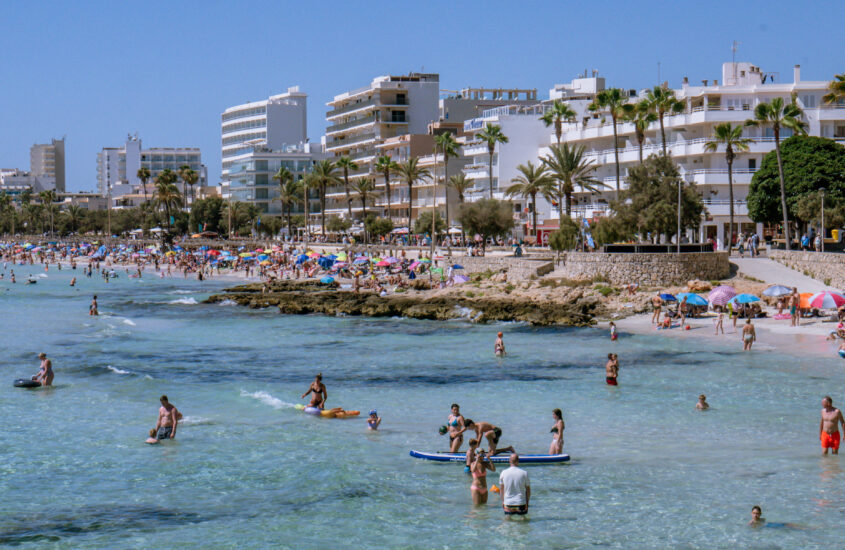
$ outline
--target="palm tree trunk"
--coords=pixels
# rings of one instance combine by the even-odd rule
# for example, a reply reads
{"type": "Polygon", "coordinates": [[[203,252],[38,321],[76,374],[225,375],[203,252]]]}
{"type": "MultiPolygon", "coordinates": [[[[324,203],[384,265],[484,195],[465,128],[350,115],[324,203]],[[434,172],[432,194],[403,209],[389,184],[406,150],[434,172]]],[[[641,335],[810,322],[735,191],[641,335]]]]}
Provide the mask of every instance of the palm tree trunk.
{"type": "MultiPolygon", "coordinates": [[[[729,199],[730,203],[729,207],[730,243],[733,244],[734,240],[734,198],[732,176],[732,164],[735,156],[729,143],[726,152],[726,158],[728,167],[729,185],[729,199]]],[[[729,255],[730,253],[730,247],[729,249],[729,255]]]]}
{"type": "Polygon", "coordinates": [[[351,197],[349,187],[348,172],[348,168],[344,168],[345,193],[346,195],[349,219],[352,220],[351,197]]]}
{"type": "Polygon", "coordinates": [[[326,234],[325,223],[326,197],[326,188],[325,184],[321,184],[319,191],[320,195],[321,219],[321,231],[324,238],[326,234]]]}
{"type": "Polygon", "coordinates": [[[390,175],[389,170],[385,170],[385,175],[384,173],[385,181],[385,187],[387,207],[387,217],[392,220],[392,213],[390,193],[390,175]]]}
{"type": "Polygon", "coordinates": [[[662,147],[663,155],[666,156],[667,154],[666,142],[666,138],[664,124],[664,116],[661,111],[659,114],[660,130],[661,128],[662,147]]]}
{"type": "Polygon", "coordinates": [[[538,236],[537,227],[537,222],[536,199],[536,193],[531,194],[532,202],[532,219],[533,235],[535,239],[535,247],[539,244],[537,241],[537,234],[538,236]]]}
{"type": "Polygon", "coordinates": [[[413,190],[413,180],[408,180],[409,201],[408,224],[409,236],[413,230],[412,218],[413,198],[412,192],[413,190]]]}
{"type": "Polygon", "coordinates": [[[493,148],[489,148],[489,163],[488,167],[489,183],[489,193],[491,200],[493,197],[493,186],[492,163],[494,151],[493,148]]]}
{"type": "Polygon", "coordinates": [[[615,114],[612,118],[613,125],[614,141],[615,170],[616,180],[617,199],[618,201],[620,190],[620,167],[619,162],[618,143],[617,122],[615,114]]]}
{"type": "Polygon", "coordinates": [[[783,213],[784,234],[786,242],[786,251],[791,250],[791,243],[787,209],[785,190],[785,184],[779,140],[779,128],[775,127],[774,132],[775,136],[776,152],[778,164],[778,168],[780,185],[782,209],[783,213]]]}
{"type": "Polygon", "coordinates": [[[305,224],[305,228],[306,242],[310,235],[309,212],[309,191],[308,187],[305,187],[304,192],[304,208],[305,224]]]}
{"type": "Polygon", "coordinates": [[[562,133],[562,121],[559,119],[555,119],[555,129],[557,145],[560,146],[560,142],[562,133]]]}
{"type": "Polygon", "coordinates": [[[642,165],[643,163],[643,140],[638,140],[639,150],[639,164],[642,165]]]}
{"type": "Polygon", "coordinates": [[[565,194],[566,208],[566,213],[567,217],[571,217],[571,206],[572,196],[571,192],[566,192],[565,194]]]}

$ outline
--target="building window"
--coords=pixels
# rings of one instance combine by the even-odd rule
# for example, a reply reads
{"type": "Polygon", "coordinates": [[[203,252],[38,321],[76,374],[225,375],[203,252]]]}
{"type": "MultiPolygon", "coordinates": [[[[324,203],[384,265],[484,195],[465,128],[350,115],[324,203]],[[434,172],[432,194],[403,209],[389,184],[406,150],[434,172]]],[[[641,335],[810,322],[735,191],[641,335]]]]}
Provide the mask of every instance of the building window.
{"type": "Polygon", "coordinates": [[[752,158],[748,159],[748,169],[752,171],[756,171],[757,167],[757,159],[755,158],[752,158]]]}

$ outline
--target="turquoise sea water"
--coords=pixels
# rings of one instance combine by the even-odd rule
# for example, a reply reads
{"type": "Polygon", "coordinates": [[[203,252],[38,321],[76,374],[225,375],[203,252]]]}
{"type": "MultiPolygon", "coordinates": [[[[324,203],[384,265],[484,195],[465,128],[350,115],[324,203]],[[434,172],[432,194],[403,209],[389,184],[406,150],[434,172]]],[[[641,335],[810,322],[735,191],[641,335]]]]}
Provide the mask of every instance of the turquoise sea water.
{"type": "Polygon", "coordinates": [[[55,548],[468,548],[633,548],[838,547],[845,536],[845,465],[836,457],[821,458],[817,436],[820,399],[827,392],[842,402],[843,360],[798,358],[763,350],[743,355],[734,341],[722,349],[707,341],[626,335],[611,345],[604,330],[535,329],[524,325],[298,316],[197,302],[225,284],[217,281],[121,277],[112,283],[53,268],[36,286],[20,283],[35,268],[17,267],[18,284],[0,281],[4,347],[0,360],[0,413],[4,422],[0,467],[0,545],[55,548]],[[491,421],[504,429],[502,441],[526,452],[547,452],[554,407],[565,411],[567,465],[529,468],[533,490],[529,520],[504,520],[495,494],[486,508],[472,508],[467,477],[459,465],[433,464],[408,457],[409,449],[446,450],[447,439],[436,434],[456,401],[468,418],[491,421]],[[365,419],[327,420],[304,415],[293,408],[317,371],[323,372],[331,406],[378,411],[384,419],[380,433],[367,433],[365,419]],[[154,447],[142,443],[155,420],[162,392],[186,415],[175,441],[154,447]],[[12,379],[35,374],[40,350],[53,358],[56,387],[31,391],[11,387],[12,379]],[[603,362],[608,350],[620,353],[620,387],[605,387],[603,362]],[[760,504],[768,520],[797,526],[751,530],[746,525],[753,504],[760,504]],[[503,330],[510,355],[502,361],[491,356],[496,330],[503,330]],[[693,410],[698,393],[706,393],[713,409],[702,414],[693,410]],[[93,293],[99,294],[101,318],[86,315],[93,293]],[[72,273],[79,277],[79,289],[67,286],[72,273]]]}

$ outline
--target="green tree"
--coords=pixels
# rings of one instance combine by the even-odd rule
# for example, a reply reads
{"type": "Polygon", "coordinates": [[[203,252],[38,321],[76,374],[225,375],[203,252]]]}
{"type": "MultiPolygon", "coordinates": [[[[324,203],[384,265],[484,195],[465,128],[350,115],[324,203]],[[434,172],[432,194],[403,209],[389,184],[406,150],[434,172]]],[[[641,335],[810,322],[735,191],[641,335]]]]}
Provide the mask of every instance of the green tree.
{"type": "Polygon", "coordinates": [[[625,114],[625,120],[632,123],[634,127],[635,135],[638,144],[639,162],[641,165],[644,159],[643,154],[643,148],[647,130],[651,124],[657,120],[657,114],[652,110],[651,103],[646,99],[634,104],[632,109],[627,110],[625,114]]]}
{"type": "MultiPolygon", "coordinates": [[[[817,192],[805,194],[796,200],[794,208],[796,218],[808,223],[820,226],[822,222],[821,209],[821,193],[817,192]]],[[[840,197],[829,197],[825,193],[824,204],[824,220],[825,228],[840,228],[845,227],[845,201],[840,197]]]]}
{"type": "Polygon", "coordinates": [[[321,214],[321,231],[324,236],[326,232],[325,216],[326,212],[326,195],[328,187],[334,185],[338,185],[341,183],[340,179],[337,175],[337,167],[333,161],[327,159],[318,162],[314,165],[313,170],[318,186],[321,214]]]}
{"type": "Polygon", "coordinates": [[[559,212],[561,208],[565,203],[565,213],[567,217],[571,216],[571,209],[572,195],[575,191],[576,185],[587,191],[595,192],[608,186],[591,175],[596,170],[592,160],[584,159],[584,146],[565,143],[559,146],[555,145],[550,147],[550,154],[541,159],[553,178],[557,181],[557,186],[550,194],[557,198],[559,212]]]}
{"type": "Polygon", "coordinates": [[[459,204],[464,204],[466,193],[474,186],[474,182],[466,177],[464,172],[457,174],[450,177],[447,184],[450,188],[454,189],[458,197],[459,204]]]}
{"type": "Polygon", "coordinates": [[[544,122],[546,127],[554,125],[557,144],[560,145],[562,134],[562,122],[570,122],[574,120],[577,113],[566,103],[560,100],[555,100],[552,105],[539,119],[544,122]]]}
{"type": "Polygon", "coordinates": [[[748,151],[750,143],[754,143],[752,139],[742,137],[743,127],[739,126],[735,127],[729,122],[725,122],[717,125],[714,129],[714,134],[711,140],[705,144],[705,151],[717,151],[720,145],[725,145],[725,156],[728,168],[729,190],[729,201],[730,247],[735,242],[734,237],[734,200],[732,170],[733,163],[736,156],[736,151],[748,151]]]}
{"type": "Polygon", "coordinates": [[[506,235],[514,227],[514,222],[511,203],[492,199],[483,199],[475,202],[462,204],[460,211],[460,221],[464,229],[471,234],[480,234],[484,240],[483,246],[486,247],[486,238],[506,235]]]}
{"type": "Polygon", "coordinates": [[[350,170],[357,170],[359,167],[357,163],[347,156],[342,156],[337,160],[336,165],[342,172],[348,212],[348,219],[353,220],[350,190],[349,173],[350,170]]]}
{"type": "Polygon", "coordinates": [[[495,152],[495,148],[498,143],[509,143],[509,138],[502,133],[501,126],[489,123],[476,135],[477,139],[486,143],[488,150],[488,160],[489,196],[492,200],[493,196],[493,157],[495,152]]]}
{"type": "Polygon", "coordinates": [[[148,201],[147,192],[147,188],[146,186],[151,176],[149,168],[142,166],[137,170],[136,175],[142,183],[142,187],[144,196],[144,202],[147,203],[148,201]]]}
{"type": "Polygon", "coordinates": [[[310,236],[310,229],[311,225],[309,219],[310,211],[310,189],[319,189],[320,183],[320,178],[313,172],[305,175],[301,182],[303,193],[304,214],[306,234],[308,239],[310,236]]]}
{"type": "Polygon", "coordinates": [[[50,221],[51,238],[54,235],[54,204],[57,199],[56,191],[52,190],[38,192],[38,195],[44,207],[44,212],[47,214],[50,221]]]}
{"type": "Polygon", "coordinates": [[[296,177],[285,167],[281,167],[273,177],[279,184],[279,194],[278,199],[281,204],[281,210],[287,221],[288,235],[292,236],[292,228],[291,217],[293,205],[300,199],[302,192],[302,183],[294,178],[296,177]]]}
{"type": "Polygon", "coordinates": [[[327,224],[327,227],[330,232],[337,233],[344,233],[349,230],[352,224],[352,220],[348,218],[343,218],[339,216],[335,216],[330,218],[327,224]]]}
{"type": "Polygon", "coordinates": [[[667,144],[664,123],[664,118],[666,114],[676,114],[682,112],[685,108],[684,102],[676,98],[674,90],[668,88],[667,86],[656,86],[648,92],[646,100],[649,104],[652,111],[656,113],[659,120],[662,144],[663,156],[667,155],[667,144]]]}
{"type": "Polygon", "coordinates": [[[225,204],[222,198],[217,196],[213,196],[205,199],[196,200],[191,206],[190,217],[189,216],[191,230],[206,231],[220,233],[223,229],[222,219],[226,213],[225,204]]]}
{"type": "Polygon", "coordinates": [[[704,209],[702,199],[694,184],[687,184],[681,179],[677,168],[670,157],[652,155],[641,164],[628,169],[628,187],[621,195],[619,199],[611,203],[611,207],[621,224],[621,231],[628,233],[638,233],[644,237],[648,232],[654,236],[663,234],[669,239],[677,233],[678,186],[681,185],[682,230],[699,227],[704,209]]]}
{"type": "Polygon", "coordinates": [[[393,222],[388,218],[377,217],[373,214],[366,217],[364,223],[367,233],[376,237],[389,234],[393,229],[393,222]]]}
{"type": "Polygon", "coordinates": [[[530,200],[532,205],[533,234],[536,238],[537,232],[537,217],[536,198],[539,193],[542,196],[551,196],[554,192],[554,180],[550,174],[541,166],[537,167],[529,160],[526,164],[521,164],[517,166],[517,171],[521,174],[511,180],[512,185],[507,188],[506,193],[507,197],[520,196],[530,200]]]}
{"type": "Polygon", "coordinates": [[[614,216],[608,217],[603,217],[596,221],[591,227],[590,231],[595,241],[598,246],[629,240],[634,234],[623,225],[618,217],[614,216]]]}
{"type": "MultiPolygon", "coordinates": [[[[845,200],[845,146],[826,138],[807,136],[793,136],[783,141],[781,148],[782,169],[786,183],[784,190],[789,217],[809,221],[806,211],[799,213],[798,204],[808,196],[817,196],[820,189],[826,189],[825,196],[826,208],[833,208],[845,200]]],[[[759,169],[753,176],[747,197],[749,217],[756,222],[773,223],[783,219],[782,204],[779,198],[780,173],[776,151],[771,151],[764,158],[759,169]]]]}
{"type": "MultiPolygon", "coordinates": [[[[365,177],[357,180],[352,184],[353,190],[357,198],[361,201],[362,207],[362,219],[367,220],[367,212],[366,207],[368,199],[369,199],[375,196],[375,184],[372,178],[365,177]]],[[[366,232],[365,234],[365,241],[366,239],[366,232]]]]}
{"type": "Polygon", "coordinates": [[[835,75],[833,82],[832,80],[828,85],[828,93],[822,97],[822,101],[828,104],[845,103],[845,74],[835,75]]]}
{"type": "Polygon", "coordinates": [[[155,180],[155,191],[153,201],[155,207],[164,210],[168,231],[171,229],[171,211],[179,208],[182,204],[182,195],[179,191],[175,183],[177,180],[177,175],[169,169],[164,169],[155,180]]]}
{"type": "Polygon", "coordinates": [[[561,219],[561,224],[559,229],[551,233],[549,237],[549,245],[551,249],[558,252],[558,257],[562,251],[575,249],[577,242],[577,236],[579,232],[578,225],[569,217],[561,219]]]}
{"type": "Polygon", "coordinates": [[[383,175],[384,179],[386,204],[387,204],[387,217],[392,220],[391,191],[391,172],[400,170],[400,165],[393,160],[389,155],[384,155],[377,158],[376,164],[374,165],[374,169],[383,175]]]}
{"type": "Polygon", "coordinates": [[[785,182],[781,157],[780,134],[782,127],[797,134],[806,135],[805,124],[801,119],[803,112],[797,104],[794,95],[789,103],[785,103],[782,97],[773,98],[770,102],[762,102],[755,107],[754,118],[746,121],[746,126],[771,126],[773,130],[778,169],[785,241],[786,250],[791,250],[791,243],[786,196],[785,182]]]}
{"type": "Polygon", "coordinates": [[[442,233],[446,230],[446,221],[440,216],[439,212],[434,212],[434,218],[432,219],[432,211],[427,211],[420,214],[415,221],[414,232],[420,234],[430,233],[434,223],[434,230],[433,235],[438,235],[442,233]]]}
{"type": "Polygon", "coordinates": [[[184,169],[180,171],[180,176],[182,180],[185,187],[186,193],[186,197],[185,204],[188,205],[187,195],[189,190],[190,194],[191,202],[193,202],[194,192],[193,187],[199,180],[199,174],[191,168],[187,167],[183,167],[184,169]]]}
{"type": "Polygon", "coordinates": [[[65,216],[68,222],[69,232],[76,232],[85,217],[85,210],[76,204],[70,204],[65,211],[65,216]]]}
{"type": "Polygon", "coordinates": [[[417,157],[413,157],[400,164],[398,170],[408,187],[409,203],[409,210],[408,225],[409,229],[413,227],[413,186],[420,180],[432,176],[429,170],[418,165],[419,160],[417,157]]]}
{"type": "Polygon", "coordinates": [[[261,234],[268,236],[273,236],[278,234],[283,225],[282,218],[279,216],[264,214],[259,216],[260,224],[258,224],[258,229],[261,234]]]}
{"type": "Polygon", "coordinates": [[[11,230],[11,234],[15,235],[15,225],[16,209],[12,197],[4,191],[0,191],[0,214],[2,214],[4,219],[4,230],[5,228],[5,223],[8,219],[11,230]]]}
{"type": "MultiPolygon", "coordinates": [[[[448,192],[449,187],[447,183],[449,179],[448,170],[448,163],[450,158],[457,158],[459,153],[459,144],[450,132],[445,132],[434,137],[435,147],[435,168],[434,172],[436,177],[436,168],[437,154],[438,148],[443,156],[444,166],[444,190],[445,214],[447,226],[450,222],[448,192]]],[[[435,200],[436,198],[436,180],[435,182],[435,200]]]]}
{"type": "Polygon", "coordinates": [[[620,169],[618,149],[619,149],[618,136],[618,122],[634,107],[627,103],[627,99],[623,91],[617,88],[610,88],[599,92],[596,96],[595,100],[588,106],[589,110],[596,112],[606,112],[611,116],[614,138],[614,149],[616,180],[616,185],[617,197],[621,189],[620,180],[620,169]]]}

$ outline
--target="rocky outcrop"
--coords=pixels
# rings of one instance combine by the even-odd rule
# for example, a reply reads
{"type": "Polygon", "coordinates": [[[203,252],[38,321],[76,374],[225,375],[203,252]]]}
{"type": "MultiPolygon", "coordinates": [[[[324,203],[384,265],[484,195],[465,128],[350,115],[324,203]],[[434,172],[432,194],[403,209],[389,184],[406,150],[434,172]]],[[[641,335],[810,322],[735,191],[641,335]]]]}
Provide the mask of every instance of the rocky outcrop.
{"type": "Polygon", "coordinates": [[[470,298],[457,295],[442,296],[430,296],[423,292],[395,294],[383,297],[370,293],[357,294],[351,291],[327,290],[325,285],[291,282],[273,285],[270,292],[261,293],[261,285],[243,285],[210,297],[205,301],[209,304],[231,299],[241,305],[256,308],[277,307],[282,314],[313,314],[383,317],[404,317],[418,319],[441,320],[464,318],[481,323],[495,321],[519,321],[537,325],[586,326],[592,324],[594,317],[603,311],[602,302],[595,297],[578,293],[562,304],[557,302],[504,298],[496,296],[470,298]]]}

